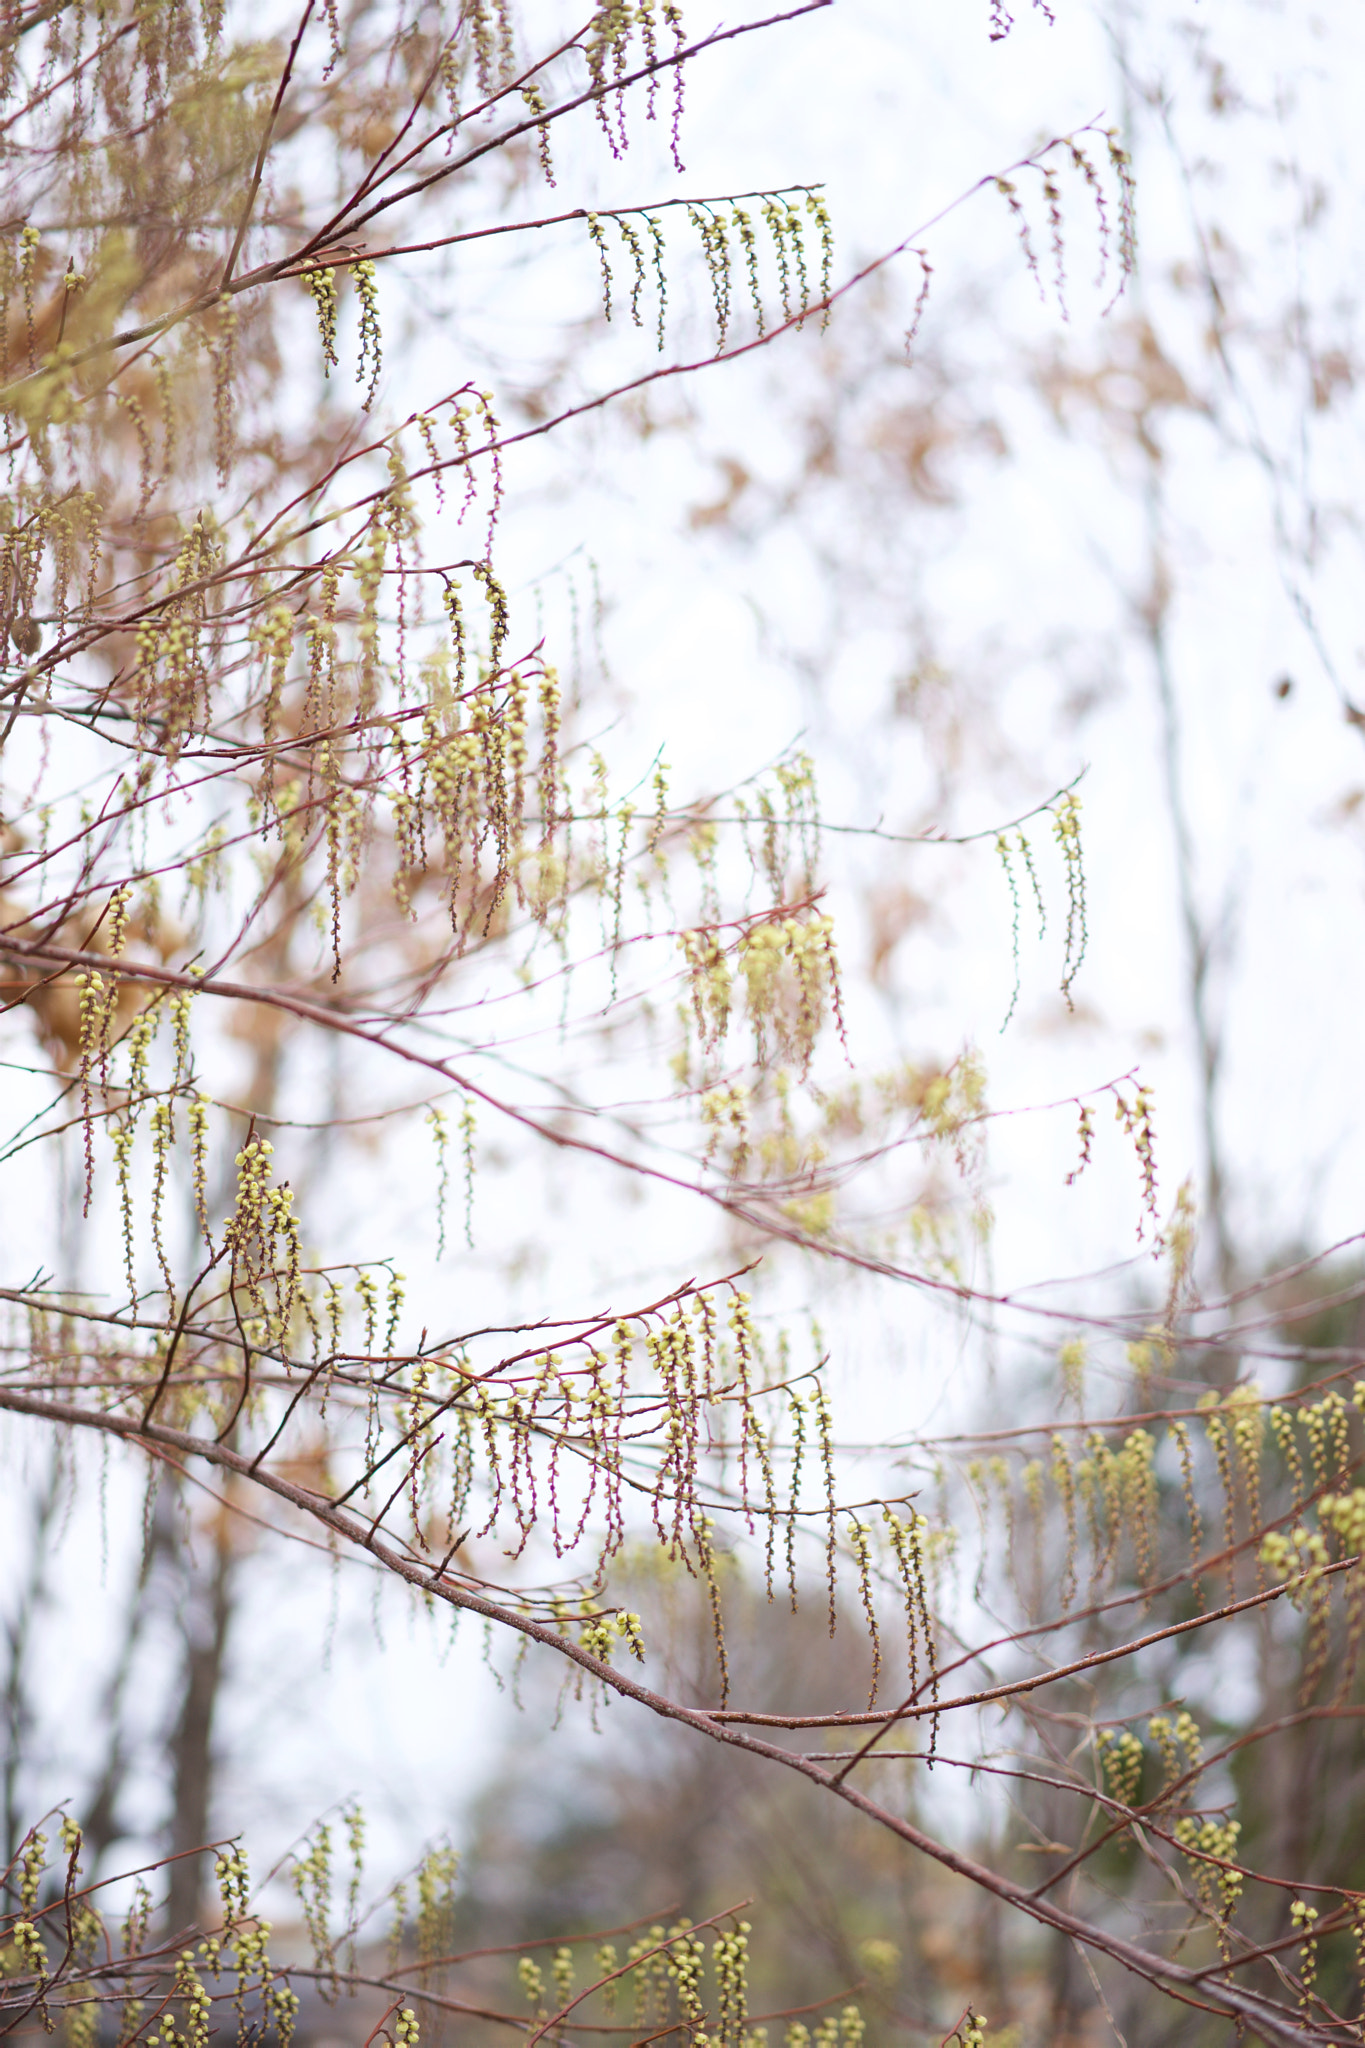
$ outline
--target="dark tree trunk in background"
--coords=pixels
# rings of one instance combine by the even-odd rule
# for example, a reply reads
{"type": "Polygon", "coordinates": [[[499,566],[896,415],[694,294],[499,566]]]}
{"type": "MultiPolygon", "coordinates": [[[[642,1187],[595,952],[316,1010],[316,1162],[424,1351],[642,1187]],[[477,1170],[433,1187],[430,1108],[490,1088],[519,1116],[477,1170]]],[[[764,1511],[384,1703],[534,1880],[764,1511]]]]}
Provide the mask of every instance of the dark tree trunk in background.
{"type": "Polygon", "coordinates": [[[215,1714],[223,1681],[233,1605],[233,1556],[226,1536],[214,1544],[209,1569],[201,1574],[186,1553],[187,1587],[183,1610],[185,1633],[184,1682],[178,1719],[170,1747],[174,1775],[170,1851],[181,1859],[172,1865],[168,1912],[172,1930],[197,1924],[203,1912],[208,1868],[205,1857],[184,1854],[210,1840],[215,1760],[213,1745],[215,1714]]]}

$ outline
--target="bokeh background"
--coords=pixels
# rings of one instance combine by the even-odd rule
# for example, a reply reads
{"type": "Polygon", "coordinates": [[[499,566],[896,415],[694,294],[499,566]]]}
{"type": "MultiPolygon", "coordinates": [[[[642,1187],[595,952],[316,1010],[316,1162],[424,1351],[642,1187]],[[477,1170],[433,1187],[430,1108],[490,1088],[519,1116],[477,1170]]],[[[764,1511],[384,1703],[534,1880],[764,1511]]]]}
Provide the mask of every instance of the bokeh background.
{"type": "MultiPolygon", "coordinates": [[[[1365,1212],[1360,1077],[1365,756],[1360,350],[1362,21],[1352,8],[1249,0],[1019,7],[1010,35],[992,41],[987,10],[847,1],[720,52],[689,77],[685,190],[708,193],[823,181],[842,278],[909,243],[817,323],[739,362],[650,387],[509,459],[503,573],[565,651],[617,783],[645,785],[662,749],[678,800],[731,786],[799,748],[815,763],[853,1058],[860,1073],[980,1057],[987,1109],[965,1161],[902,1155],[870,1196],[922,1274],[966,1278],[996,1305],[771,1253],[752,1284],[761,1317],[799,1334],[817,1319],[844,1434],[883,1465],[901,1443],[1011,1415],[1056,1375],[1069,1314],[1161,1296],[1133,1153],[1099,1090],[1114,1081],[1152,1093],[1162,1221],[1189,1189],[1199,1284],[1210,1302],[1336,1244],[1312,1285],[1352,1278],[1365,1212]],[[997,829],[1073,785],[1081,801],[1088,935],[1070,1006],[1062,993],[1066,873],[1047,821],[1026,824],[1048,920],[1042,935],[1025,885],[1016,962],[997,829]],[[1117,206],[1100,222],[1081,177],[1063,168],[1056,247],[1040,174],[1009,169],[1051,137],[1116,126],[1133,160],[1138,263],[1119,294],[1117,206]],[[1075,1184],[1077,1096],[1099,1100],[1093,1164],[1075,1184]],[[995,177],[1012,175],[1032,257],[995,177]]],[[[264,1870],[323,1816],[360,1800],[379,1892],[433,1840],[460,1850],[460,1912],[471,1937],[496,1943],[753,1895],[763,1915],[766,1981],[790,2001],[852,1981],[894,1983],[906,2025],[931,2025],[962,1975],[1003,1968],[990,1908],[803,1807],[613,1705],[600,1729],[554,1674],[424,1612],[359,1565],[288,1550],[165,1490],[144,1510],[140,1473],[96,1448],[58,1455],[13,1419],[3,1424],[5,1828],[69,1799],[109,1868],[214,1830],[243,1831],[264,1870]]],[[[471,1248],[455,1240],[419,1286],[411,1314],[466,1327],[649,1289],[747,1257],[744,1235],[678,1197],[621,1195],[493,1130],[481,1135],[471,1248]]],[[[385,375],[401,381],[448,357],[496,387],[505,416],[531,422],[649,367],[648,337],[602,317],[595,274],[579,245],[529,269],[492,246],[402,294],[385,375]]],[[[331,1243],[403,1248],[431,1236],[432,1168],[419,1136],[379,1126],[364,1175],[332,1176],[320,1137],[309,1196],[331,1243]]],[[[818,1614],[778,1627],[734,1558],[753,1688],[822,1701],[839,1672],[818,1614]]],[[[646,138],[624,164],[587,151],[573,176],[603,206],[673,188],[664,145],[646,138]]],[[[16,1276],[71,1187],[26,1185],[24,1162],[6,1166],[5,1227],[16,1276]]],[[[678,1598],[667,1651],[684,1673],[709,1651],[678,1598]]],[[[677,343],[705,351],[704,277],[677,343]]],[[[1053,2039],[1094,2017],[1083,1981],[1053,2039]]],[[[1098,1385],[1126,1370],[1099,1345],[1087,1363],[1098,1385]]],[[[1226,1697],[1244,1674],[1216,1667],[1195,1681],[1226,1697]]],[[[24,1022],[9,1019],[5,1056],[22,1059],[24,1022]]]]}

